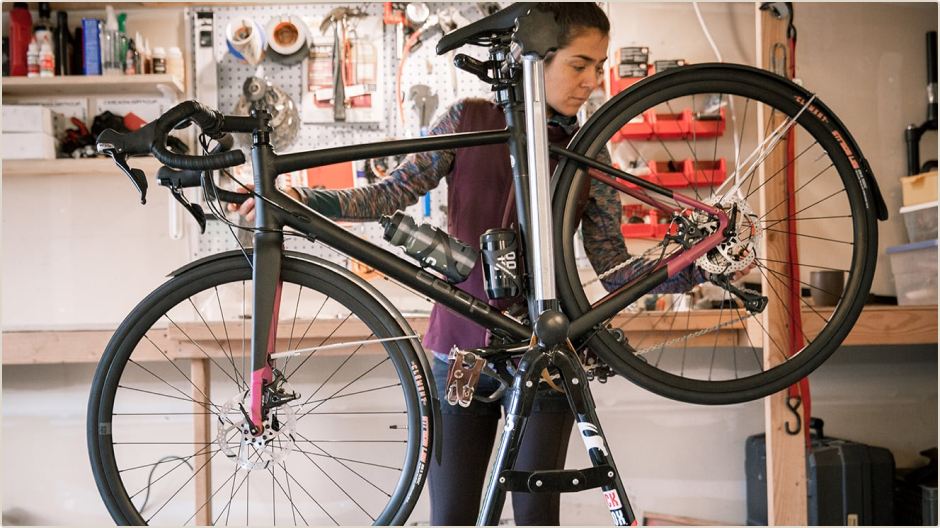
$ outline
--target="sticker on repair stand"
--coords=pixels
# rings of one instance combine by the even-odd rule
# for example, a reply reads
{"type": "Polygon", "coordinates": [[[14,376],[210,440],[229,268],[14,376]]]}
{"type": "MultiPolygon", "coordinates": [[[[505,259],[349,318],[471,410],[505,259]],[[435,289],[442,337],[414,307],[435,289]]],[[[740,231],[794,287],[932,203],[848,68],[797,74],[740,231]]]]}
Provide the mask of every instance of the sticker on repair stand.
{"type": "Polygon", "coordinates": [[[616,510],[622,508],[622,505],[620,501],[619,496],[616,490],[605,491],[604,494],[609,510],[616,510]]]}

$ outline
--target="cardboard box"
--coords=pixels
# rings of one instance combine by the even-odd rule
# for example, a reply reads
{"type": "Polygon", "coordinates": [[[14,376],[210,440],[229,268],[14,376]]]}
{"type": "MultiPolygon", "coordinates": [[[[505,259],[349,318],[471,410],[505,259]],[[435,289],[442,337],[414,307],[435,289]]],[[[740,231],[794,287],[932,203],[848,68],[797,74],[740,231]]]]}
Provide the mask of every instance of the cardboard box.
{"type": "Polygon", "coordinates": [[[2,133],[40,133],[57,137],[65,129],[62,116],[46,107],[38,105],[6,105],[2,106],[2,133]]]}
{"type": "Polygon", "coordinates": [[[58,143],[53,136],[41,133],[8,133],[4,132],[2,136],[2,160],[42,159],[55,159],[58,151],[58,143]]]}
{"type": "Polygon", "coordinates": [[[912,176],[900,178],[902,189],[902,202],[904,206],[910,206],[930,202],[934,202],[938,200],[938,172],[935,171],[912,176]]]}
{"type": "Polygon", "coordinates": [[[88,18],[82,19],[83,37],[83,55],[84,59],[83,70],[84,75],[102,75],[101,52],[101,21],[96,19],[88,18]]]}

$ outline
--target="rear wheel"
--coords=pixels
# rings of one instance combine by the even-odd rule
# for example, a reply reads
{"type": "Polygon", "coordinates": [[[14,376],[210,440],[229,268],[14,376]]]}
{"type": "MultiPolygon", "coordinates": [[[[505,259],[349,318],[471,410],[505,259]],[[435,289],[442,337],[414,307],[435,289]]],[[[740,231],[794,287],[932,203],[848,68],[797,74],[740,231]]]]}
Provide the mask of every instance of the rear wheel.
{"type": "Polygon", "coordinates": [[[89,447],[98,487],[116,522],[134,524],[351,525],[404,523],[423,487],[430,444],[431,411],[423,369],[413,342],[382,304],[344,276],[320,265],[288,258],[284,259],[276,351],[296,351],[358,340],[366,343],[304,352],[272,361],[271,365],[282,377],[271,392],[283,402],[270,410],[263,437],[254,438],[247,430],[242,408],[250,408],[247,394],[250,377],[251,269],[244,257],[222,259],[182,273],[159,288],[136,308],[112,338],[95,378],[89,406],[89,447]]]}
{"type": "MultiPolygon", "coordinates": [[[[712,274],[732,273],[756,265],[741,287],[748,295],[760,290],[793,333],[771,331],[772,322],[743,308],[739,298],[716,286],[667,283],[657,296],[647,296],[622,310],[584,344],[616,372],[661,395],[692,403],[725,404],[760,398],[794,383],[820,365],[842,342],[859,315],[870,287],[877,253],[876,199],[861,167],[862,157],[838,119],[806,90],[768,73],[742,66],[704,65],[679,68],[651,77],[615,97],[588,122],[573,142],[574,151],[595,159],[607,147],[615,164],[631,174],[651,166],[650,181],[735,214],[736,235],[695,263],[712,274]],[[836,273],[845,288],[824,291],[810,277],[821,271],[836,273]],[[816,304],[807,293],[829,295],[832,307],[816,304]],[[792,251],[778,251],[779,239],[791,242],[792,251]]],[[[568,159],[559,167],[554,194],[555,244],[559,249],[559,297],[572,320],[601,303],[606,294],[604,279],[622,283],[625,276],[641,277],[664,256],[679,250],[681,245],[664,238],[667,228],[674,232],[677,218],[657,211],[622,190],[614,190],[634,222],[650,216],[654,224],[625,224],[626,233],[646,231],[642,238],[625,239],[632,256],[639,256],[625,270],[594,269],[583,256],[578,191],[590,177],[583,167],[568,159]]],[[[688,208],[677,201],[649,193],[686,217],[688,208]]],[[[715,229],[705,217],[692,217],[705,234],[715,229]]],[[[593,180],[595,195],[607,185],[593,180]]]]}

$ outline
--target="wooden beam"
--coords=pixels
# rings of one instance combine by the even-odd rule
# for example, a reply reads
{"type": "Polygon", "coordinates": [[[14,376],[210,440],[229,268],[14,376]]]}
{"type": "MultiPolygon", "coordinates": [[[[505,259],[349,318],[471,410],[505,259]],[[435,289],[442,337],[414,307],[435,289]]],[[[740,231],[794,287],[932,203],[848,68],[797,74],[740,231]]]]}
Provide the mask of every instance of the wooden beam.
{"type": "Polygon", "coordinates": [[[196,516],[194,520],[197,526],[212,526],[212,488],[211,467],[209,463],[213,455],[210,447],[213,441],[212,434],[212,423],[213,415],[208,407],[211,400],[211,367],[209,359],[193,359],[191,363],[191,371],[194,420],[194,443],[196,450],[193,462],[195,470],[194,476],[196,516]]]}
{"type": "MultiPolygon", "coordinates": [[[[785,390],[765,398],[765,430],[767,442],[767,468],[768,524],[772,526],[803,526],[807,524],[807,489],[805,466],[805,442],[803,433],[791,435],[786,432],[787,423],[794,420],[788,406],[788,392],[785,390]]],[[[780,354],[771,352],[771,348],[776,346],[790,350],[790,324],[792,312],[800,313],[800,306],[790,306],[790,300],[784,296],[768,296],[769,303],[763,315],[769,337],[764,343],[765,367],[769,369],[784,361],[780,354]]],[[[786,148],[781,146],[768,155],[760,170],[761,185],[761,209],[767,216],[766,220],[770,223],[787,216],[787,207],[776,207],[771,212],[766,204],[778,204],[787,200],[786,178],[769,178],[786,167],[786,148]]],[[[777,19],[767,10],[763,11],[755,4],[757,16],[757,57],[762,68],[772,71],[773,50],[781,43],[788,49],[786,36],[787,20],[777,19]]],[[[769,269],[764,278],[764,291],[769,291],[766,275],[785,277],[790,275],[784,263],[788,262],[788,236],[784,233],[767,230],[764,248],[769,269]]],[[[762,131],[776,129],[782,116],[762,115],[763,122],[775,120],[758,132],[758,143],[763,142],[762,131]]],[[[762,105],[758,115],[764,114],[762,105]]]]}

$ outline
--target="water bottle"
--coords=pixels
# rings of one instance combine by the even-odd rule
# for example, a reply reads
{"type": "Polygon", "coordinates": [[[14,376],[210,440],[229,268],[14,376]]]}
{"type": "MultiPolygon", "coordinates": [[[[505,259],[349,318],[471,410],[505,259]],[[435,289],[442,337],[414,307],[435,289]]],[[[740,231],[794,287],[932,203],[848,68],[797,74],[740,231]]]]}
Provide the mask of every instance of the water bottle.
{"type": "Polygon", "coordinates": [[[476,250],[438,228],[426,223],[417,227],[413,219],[398,211],[392,216],[382,216],[381,225],[385,228],[384,239],[395,245],[403,248],[407,254],[420,262],[423,267],[428,267],[442,274],[452,283],[462,283],[470,274],[479,256],[476,250]]]}
{"type": "Polygon", "coordinates": [[[516,297],[520,294],[522,287],[522,267],[520,261],[516,233],[510,229],[490,229],[481,236],[480,244],[483,261],[483,273],[486,293],[490,300],[516,297]]]}

